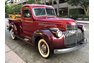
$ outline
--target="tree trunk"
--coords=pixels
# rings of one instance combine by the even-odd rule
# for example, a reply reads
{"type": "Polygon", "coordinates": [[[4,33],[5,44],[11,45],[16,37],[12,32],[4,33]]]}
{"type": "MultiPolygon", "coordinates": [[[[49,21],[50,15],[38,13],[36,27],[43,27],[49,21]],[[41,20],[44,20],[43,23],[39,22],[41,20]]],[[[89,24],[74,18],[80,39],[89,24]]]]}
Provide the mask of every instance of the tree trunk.
{"type": "Polygon", "coordinates": [[[87,8],[83,6],[84,12],[85,12],[85,16],[89,16],[89,7],[87,7],[87,8]]]}
{"type": "Polygon", "coordinates": [[[44,4],[46,5],[46,0],[44,0],[44,4]]]}
{"type": "Polygon", "coordinates": [[[87,7],[87,11],[86,15],[89,16],[89,7],[87,7]]]}
{"type": "Polygon", "coordinates": [[[57,0],[57,16],[59,16],[59,0],[57,0]]]}
{"type": "Polygon", "coordinates": [[[35,1],[35,4],[37,4],[37,0],[33,0],[35,1]]]}
{"type": "Polygon", "coordinates": [[[52,7],[54,4],[54,0],[52,0],[52,7]]]}
{"type": "Polygon", "coordinates": [[[49,5],[53,4],[52,3],[52,0],[49,0],[49,5]]]}

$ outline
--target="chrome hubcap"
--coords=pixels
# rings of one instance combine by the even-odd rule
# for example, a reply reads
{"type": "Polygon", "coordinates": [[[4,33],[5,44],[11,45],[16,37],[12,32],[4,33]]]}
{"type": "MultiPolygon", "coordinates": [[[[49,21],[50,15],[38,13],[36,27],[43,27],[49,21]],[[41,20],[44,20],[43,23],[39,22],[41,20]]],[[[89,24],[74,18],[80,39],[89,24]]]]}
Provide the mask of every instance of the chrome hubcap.
{"type": "Polygon", "coordinates": [[[45,43],[41,44],[40,48],[42,53],[46,55],[48,51],[47,47],[45,43]]]}
{"type": "Polygon", "coordinates": [[[40,39],[38,43],[38,47],[39,53],[40,53],[42,57],[47,58],[49,56],[50,52],[50,51],[49,47],[47,43],[44,39],[40,39]]]}

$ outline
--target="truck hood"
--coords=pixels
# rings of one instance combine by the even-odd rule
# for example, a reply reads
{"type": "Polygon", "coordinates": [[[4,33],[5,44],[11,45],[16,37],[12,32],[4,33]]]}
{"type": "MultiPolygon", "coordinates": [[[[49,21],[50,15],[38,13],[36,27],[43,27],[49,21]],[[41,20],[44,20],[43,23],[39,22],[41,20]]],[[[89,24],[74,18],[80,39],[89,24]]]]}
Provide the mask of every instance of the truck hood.
{"type": "Polygon", "coordinates": [[[67,22],[76,22],[72,19],[68,18],[64,18],[52,17],[39,17],[35,19],[38,21],[42,21],[46,22],[44,21],[49,22],[57,23],[61,23],[64,22],[62,23],[67,22]]]}
{"type": "Polygon", "coordinates": [[[53,17],[39,17],[35,19],[40,22],[41,24],[41,22],[46,24],[44,25],[47,26],[47,24],[50,26],[58,27],[59,28],[66,29],[66,25],[70,24],[71,25],[76,25],[76,24],[75,20],[69,18],[65,18],[53,17]],[[62,27],[63,27],[64,28],[62,28],[62,27]]]}

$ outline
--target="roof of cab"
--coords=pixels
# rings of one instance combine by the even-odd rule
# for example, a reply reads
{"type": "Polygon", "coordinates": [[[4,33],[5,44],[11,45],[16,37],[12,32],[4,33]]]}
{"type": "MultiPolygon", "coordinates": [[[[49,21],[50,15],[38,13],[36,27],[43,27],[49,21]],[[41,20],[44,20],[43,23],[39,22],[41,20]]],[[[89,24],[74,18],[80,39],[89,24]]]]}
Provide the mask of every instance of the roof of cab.
{"type": "Polygon", "coordinates": [[[39,4],[26,4],[22,7],[26,6],[35,7],[49,7],[54,8],[52,6],[39,4]]]}

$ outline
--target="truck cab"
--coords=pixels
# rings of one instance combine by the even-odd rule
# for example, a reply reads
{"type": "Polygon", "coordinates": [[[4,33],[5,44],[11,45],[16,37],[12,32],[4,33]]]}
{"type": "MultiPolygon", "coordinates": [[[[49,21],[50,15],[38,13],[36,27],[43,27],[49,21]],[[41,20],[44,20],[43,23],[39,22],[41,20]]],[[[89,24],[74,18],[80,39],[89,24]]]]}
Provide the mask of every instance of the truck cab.
{"type": "Polygon", "coordinates": [[[51,53],[65,53],[77,50],[84,46],[86,43],[86,39],[84,37],[84,26],[82,25],[77,25],[75,21],[75,20],[68,18],[63,18],[57,17],[54,9],[52,6],[45,5],[33,4],[27,4],[22,7],[21,14],[20,18],[16,18],[14,19],[10,18],[9,20],[9,24],[8,29],[10,32],[11,38],[13,39],[20,38],[27,42],[28,43],[36,47],[38,50],[40,54],[43,58],[47,58],[49,57],[51,53]]]}

